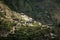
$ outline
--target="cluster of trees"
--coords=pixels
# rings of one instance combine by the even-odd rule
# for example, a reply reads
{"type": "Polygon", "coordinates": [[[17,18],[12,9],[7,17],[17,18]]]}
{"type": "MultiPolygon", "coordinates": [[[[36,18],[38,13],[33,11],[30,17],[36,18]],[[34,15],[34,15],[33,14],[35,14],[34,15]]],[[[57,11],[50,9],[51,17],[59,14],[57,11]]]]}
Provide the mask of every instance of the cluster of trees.
{"type": "Polygon", "coordinates": [[[15,24],[16,23],[12,22],[7,19],[0,19],[0,31],[7,32],[9,32],[11,29],[12,31],[12,29],[15,24]]]}
{"type": "Polygon", "coordinates": [[[54,2],[60,4],[60,0],[51,0],[54,2]]]}
{"type": "Polygon", "coordinates": [[[53,28],[54,29],[48,29],[50,28],[41,30],[40,27],[28,27],[22,26],[19,31],[15,31],[15,34],[11,34],[7,36],[9,37],[2,37],[4,38],[0,37],[0,40],[38,40],[36,39],[41,40],[60,40],[60,35],[59,37],[60,33],[59,34],[60,30],[59,32],[58,30],[53,28]],[[50,33],[53,33],[52,35],[50,33]],[[54,37],[53,34],[55,35],[54,37]]]}

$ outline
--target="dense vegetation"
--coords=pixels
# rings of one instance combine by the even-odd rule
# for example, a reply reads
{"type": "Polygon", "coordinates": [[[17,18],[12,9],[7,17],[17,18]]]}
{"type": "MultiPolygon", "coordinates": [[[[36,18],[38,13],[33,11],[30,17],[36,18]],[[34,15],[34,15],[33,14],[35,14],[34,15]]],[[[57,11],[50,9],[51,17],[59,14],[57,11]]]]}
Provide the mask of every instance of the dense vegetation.
{"type": "Polygon", "coordinates": [[[59,29],[58,31],[57,28],[53,29],[55,28],[51,29],[47,28],[49,29],[45,29],[41,30],[40,27],[32,28],[34,27],[21,27],[19,31],[18,32],[17,30],[15,34],[11,34],[7,36],[9,37],[0,37],[0,40],[38,40],[36,39],[41,40],[60,40],[60,34],[59,31],[60,33],[59,29]],[[54,35],[51,35],[52,32],[54,35]]]}
{"type": "Polygon", "coordinates": [[[58,17],[60,17],[59,15],[59,11],[57,10],[60,10],[60,4],[59,6],[60,2],[59,4],[60,1],[58,0],[17,0],[19,1],[15,0],[8,0],[10,1],[6,0],[5,1],[5,3],[8,4],[11,9],[14,10],[18,12],[22,12],[31,17],[38,21],[39,21],[44,24],[52,24],[56,25],[56,23],[59,24],[60,20],[58,17]],[[14,7],[14,8],[13,9],[13,7],[14,7]],[[50,22],[49,23],[49,21],[50,21],[50,22]]]}
{"type": "MultiPolygon", "coordinates": [[[[59,16],[60,18],[59,12],[60,14],[59,10],[60,12],[60,4],[59,6],[60,2],[59,4],[60,1],[58,0],[4,0],[5,4],[3,5],[6,7],[8,7],[4,5],[7,4],[9,7],[7,8],[4,8],[8,10],[6,13],[7,14],[3,14],[6,12],[1,13],[0,11],[0,34],[1,36],[1,32],[3,34],[2,32],[7,32],[7,33],[14,28],[12,27],[14,26],[19,27],[16,29],[19,29],[14,31],[15,33],[14,34],[10,33],[10,34],[6,36],[8,37],[2,37],[0,36],[0,40],[60,40],[60,27],[59,29],[60,25],[59,26],[60,22],[60,20],[59,16]],[[39,27],[38,22],[36,23],[32,23],[35,25],[33,26],[29,26],[28,24],[24,26],[24,25],[21,24],[21,16],[16,12],[22,13],[20,12],[22,12],[36,20],[42,23],[41,27],[40,25],[39,27]],[[48,26],[47,27],[48,24],[53,24],[48,26]],[[14,19],[19,19],[17,20],[12,20],[14,19]],[[17,21],[17,23],[14,22],[17,21]],[[19,26],[18,24],[19,22],[19,26]],[[10,10],[9,8],[10,7],[10,10]]],[[[23,21],[25,22],[25,20],[22,20],[23,21]]]]}

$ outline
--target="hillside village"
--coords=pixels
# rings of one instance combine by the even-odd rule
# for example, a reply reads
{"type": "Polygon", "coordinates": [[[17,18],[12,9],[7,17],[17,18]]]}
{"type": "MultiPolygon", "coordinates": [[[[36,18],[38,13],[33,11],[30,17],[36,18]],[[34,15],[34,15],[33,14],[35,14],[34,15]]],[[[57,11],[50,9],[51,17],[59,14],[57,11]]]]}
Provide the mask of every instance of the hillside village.
{"type": "Polygon", "coordinates": [[[22,39],[26,38],[30,38],[34,40],[38,38],[39,40],[44,38],[44,40],[46,39],[46,40],[50,39],[48,40],[54,39],[52,40],[59,38],[59,37],[58,33],[56,29],[58,29],[57,26],[55,30],[55,27],[52,26],[52,24],[46,25],[42,24],[41,22],[37,21],[34,19],[30,17],[24,13],[23,12],[19,13],[12,10],[5,4],[1,1],[0,2],[0,37],[10,37],[12,34],[12,37],[15,37],[19,39],[19,37],[22,39]],[[57,33],[56,34],[56,32],[57,32],[57,33]],[[39,38],[40,37],[42,38],[39,38]]]}
{"type": "Polygon", "coordinates": [[[4,36],[5,35],[6,37],[8,34],[13,33],[13,35],[15,30],[18,30],[20,28],[20,26],[28,26],[28,27],[30,26],[30,27],[35,27],[36,26],[37,27],[38,26],[38,27],[46,27],[46,28],[49,28],[49,26],[46,25],[43,25],[40,22],[35,21],[35,20],[27,16],[27,15],[25,15],[24,13],[18,13],[10,10],[6,5],[4,6],[5,5],[0,3],[0,18],[1,20],[7,20],[11,22],[14,22],[15,24],[12,26],[12,30],[9,31],[9,32],[6,33],[5,34],[4,33],[2,34],[0,33],[0,36],[4,36]],[[19,26],[19,27],[18,27],[19,26]],[[4,35],[3,35],[4,34],[4,35]],[[5,34],[6,34],[6,35],[5,34]]]}

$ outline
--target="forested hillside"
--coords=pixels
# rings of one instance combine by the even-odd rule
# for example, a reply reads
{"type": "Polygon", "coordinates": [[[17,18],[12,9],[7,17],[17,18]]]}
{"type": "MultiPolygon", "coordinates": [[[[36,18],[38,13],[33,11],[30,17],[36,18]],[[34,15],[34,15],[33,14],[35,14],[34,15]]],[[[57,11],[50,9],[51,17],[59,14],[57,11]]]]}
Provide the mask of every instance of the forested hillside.
{"type": "Polygon", "coordinates": [[[60,40],[60,0],[0,0],[0,40],[60,40]]]}
{"type": "Polygon", "coordinates": [[[47,25],[51,24],[54,25],[52,24],[56,25],[60,23],[60,17],[59,19],[60,15],[60,2],[59,4],[60,1],[58,0],[17,0],[19,1],[15,0],[5,0],[5,2],[8,6],[9,4],[9,7],[13,10],[17,11],[18,12],[22,12],[36,20],[42,22],[43,24],[47,24],[47,25]]]}

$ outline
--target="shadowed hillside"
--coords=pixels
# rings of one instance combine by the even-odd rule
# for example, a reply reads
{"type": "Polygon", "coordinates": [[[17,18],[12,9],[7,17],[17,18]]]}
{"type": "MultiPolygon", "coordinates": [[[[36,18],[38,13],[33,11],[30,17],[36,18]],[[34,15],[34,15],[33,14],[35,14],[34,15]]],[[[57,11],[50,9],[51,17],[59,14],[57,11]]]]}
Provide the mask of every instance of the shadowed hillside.
{"type": "Polygon", "coordinates": [[[59,4],[60,1],[58,0],[17,0],[19,1],[15,0],[8,0],[10,1],[6,0],[5,1],[5,2],[8,6],[9,4],[9,7],[13,10],[17,11],[18,12],[22,12],[36,20],[42,22],[40,23],[45,24],[50,25],[48,24],[56,25],[60,24],[60,17],[59,19],[60,15],[59,12],[60,14],[60,4],[59,6],[60,2],[59,4]]]}
{"type": "Polygon", "coordinates": [[[59,1],[53,0],[3,0],[1,1],[0,2],[0,40],[60,40],[60,24],[59,26],[60,22],[60,18],[58,17],[60,17],[59,12],[60,14],[60,8],[59,1]]]}

